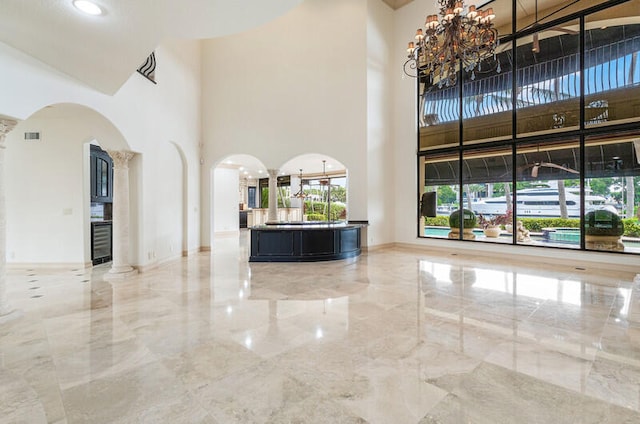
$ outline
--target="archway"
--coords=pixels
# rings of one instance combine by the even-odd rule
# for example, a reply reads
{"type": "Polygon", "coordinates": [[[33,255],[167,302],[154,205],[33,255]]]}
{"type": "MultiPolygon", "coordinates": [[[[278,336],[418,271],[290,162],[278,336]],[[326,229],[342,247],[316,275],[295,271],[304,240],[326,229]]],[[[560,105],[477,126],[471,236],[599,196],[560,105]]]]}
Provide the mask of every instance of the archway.
{"type": "Polygon", "coordinates": [[[99,143],[104,148],[116,150],[128,150],[128,144],[118,129],[104,116],[92,109],[79,104],[55,104],[41,109],[17,125],[7,138],[7,143],[5,176],[7,181],[7,247],[9,262],[25,265],[46,265],[80,267],[91,266],[91,219],[89,181],[89,142],[99,143]]]}
{"type": "Polygon", "coordinates": [[[301,220],[310,221],[335,221],[346,220],[348,212],[347,201],[347,169],[341,162],[330,156],[312,153],[295,156],[280,167],[280,175],[290,175],[291,179],[290,193],[291,201],[291,207],[301,208],[301,220]]]}
{"type": "Polygon", "coordinates": [[[212,170],[211,223],[211,234],[237,233],[240,229],[242,220],[242,227],[250,226],[256,223],[257,211],[261,209],[259,194],[259,181],[267,176],[266,168],[261,161],[253,156],[245,154],[234,154],[224,158],[217,163],[212,170]]]}

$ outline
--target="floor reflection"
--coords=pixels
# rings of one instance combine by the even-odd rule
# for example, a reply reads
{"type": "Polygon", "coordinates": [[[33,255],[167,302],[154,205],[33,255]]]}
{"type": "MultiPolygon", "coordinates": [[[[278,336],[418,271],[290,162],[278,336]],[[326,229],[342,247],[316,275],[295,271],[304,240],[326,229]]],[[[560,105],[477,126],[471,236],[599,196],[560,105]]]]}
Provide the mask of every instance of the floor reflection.
{"type": "Polygon", "coordinates": [[[7,277],[10,301],[25,312],[21,320],[0,327],[0,376],[7,387],[18,387],[23,395],[0,399],[0,423],[24,420],[31,422],[437,422],[531,422],[640,422],[640,287],[631,274],[511,263],[437,252],[389,248],[366,253],[354,260],[298,264],[248,263],[247,231],[239,237],[216,237],[212,250],[166,264],[121,282],[103,282],[104,266],[87,271],[15,270],[7,277]],[[41,405],[42,415],[28,412],[34,404],[41,405]]]}

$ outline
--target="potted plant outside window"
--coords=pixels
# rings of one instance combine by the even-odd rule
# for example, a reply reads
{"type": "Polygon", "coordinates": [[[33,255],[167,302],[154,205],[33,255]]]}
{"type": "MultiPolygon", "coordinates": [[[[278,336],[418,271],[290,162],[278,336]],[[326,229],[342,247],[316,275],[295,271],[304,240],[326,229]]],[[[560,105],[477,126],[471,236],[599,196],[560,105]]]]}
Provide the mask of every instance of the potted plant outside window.
{"type": "Polygon", "coordinates": [[[475,240],[475,235],[472,229],[476,227],[477,217],[473,211],[466,209],[460,209],[451,213],[449,220],[451,230],[448,235],[448,238],[453,239],[459,239],[460,224],[462,219],[463,233],[463,239],[468,240],[475,240]]]}
{"type": "Polygon", "coordinates": [[[506,214],[502,215],[492,215],[486,216],[479,214],[478,218],[478,222],[483,229],[483,231],[486,237],[495,238],[499,237],[501,233],[503,224],[504,226],[512,224],[512,214],[510,210],[506,214]]]}
{"type": "Polygon", "coordinates": [[[587,249],[618,251],[624,251],[624,245],[620,239],[624,233],[624,224],[620,217],[614,212],[602,208],[601,210],[591,211],[585,214],[584,224],[585,226],[585,239],[587,249]]]}

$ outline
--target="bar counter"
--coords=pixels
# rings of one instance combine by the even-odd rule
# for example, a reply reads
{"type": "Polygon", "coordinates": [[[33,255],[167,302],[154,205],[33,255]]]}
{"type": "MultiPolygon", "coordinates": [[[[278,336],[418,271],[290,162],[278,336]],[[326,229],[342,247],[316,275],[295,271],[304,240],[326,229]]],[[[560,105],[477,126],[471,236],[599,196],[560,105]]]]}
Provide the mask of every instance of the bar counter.
{"type": "Polygon", "coordinates": [[[251,227],[251,245],[250,262],[298,262],[336,260],[358,256],[361,252],[361,230],[365,223],[339,222],[335,223],[319,222],[286,222],[288,223],[268,224],[251,227]]]}

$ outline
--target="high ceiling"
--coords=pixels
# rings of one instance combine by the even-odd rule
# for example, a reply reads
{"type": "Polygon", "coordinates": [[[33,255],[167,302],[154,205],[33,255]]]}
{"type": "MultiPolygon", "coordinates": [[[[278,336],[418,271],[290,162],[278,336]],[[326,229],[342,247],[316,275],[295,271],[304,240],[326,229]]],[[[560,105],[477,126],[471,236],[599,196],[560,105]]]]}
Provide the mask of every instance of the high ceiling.
{"type": "MultiPolygon", "coordinates": [[[[9,45],[105,94],[114,94],[162,41],[168,39],[200,39],[217,37],[243,31],[274,19],[286,13],[304,0],[95,0],[106,12],[100,16],[85,15],[72,6],[72,0],[0,0],[0,42],[9,45]]],[[[518,13],[532,14],[536,3],[540,9],[548,8],[550,4],[561,4],[560,0],[518,0],[518,13]]],[[[498,14],[498,19],[509,21],[511,0],[479,0],[478,6],[490,2],[498,14]]],[[[405,6],[413,0],[381,0],[394,9],[405,6]]],[[[598,0],[585,0],[591,3],[598,0]]]]}
{"type": "MultiPolygon", "coordinates": [[[[185,39],[210,38],[239,32],[267,22],[289,11],[303,0],[139,0],[99,0],[95,2],[105,10],[102,16],[86,15],[74,8],[71,0],[0,0],[0,42],[13,47],[105,94],[114,94],[162,41],[170,38],[185,39]]],[[[396,10],[412,0],[382,0],[396,10]]]]}
{"type": "Polygon", "coordinates": [[[412,2],[414,0],[382,0],[388,5],[395,10],[407,4],[412,2]]]}
{"type": "Polygon", "coordinates": [[[278,17],[299,4],[303,0],[280,0],[276,1],[254,0],[103,0],[95,1],[105,10],[102,16],[85,15],[74,7],[71,0],[0,0],[0,42],[7,44],[45,63],[106,94],[114,94],[149,55],[165,39],[172,38],[187,39],[216,37],[246,30],[278,17]]]}

